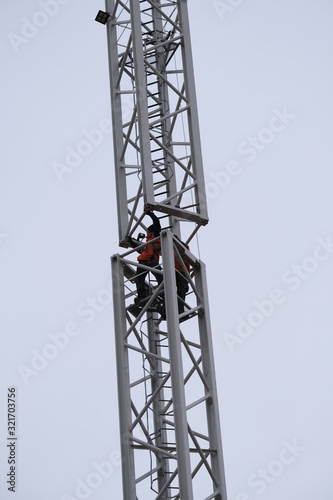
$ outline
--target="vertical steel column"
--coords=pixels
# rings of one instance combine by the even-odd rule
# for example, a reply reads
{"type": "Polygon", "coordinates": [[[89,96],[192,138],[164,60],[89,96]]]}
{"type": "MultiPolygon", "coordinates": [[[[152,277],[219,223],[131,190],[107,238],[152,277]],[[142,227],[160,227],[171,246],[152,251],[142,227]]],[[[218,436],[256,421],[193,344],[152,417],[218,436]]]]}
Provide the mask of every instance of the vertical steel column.
{"type": "Polygon", "coordinates": [[[184,384],[184,380],[178,312],[177,293],[176,286],[173,242],[171,234],[168,230],[161,233],[161,245],[163,258],[164,288],[170,353],[170,365],[172,385],[172,390],[174,406],[174,415],[176,443],[180,493],[181,500],[193,500],[193,495],[190,456],[186,412],[186,406],[184,384]]]}
{"type": "Polygon", "coordinates": [[[184,69],[184,75],[186,94],[191,105],[188,113],[189,127],[192,149],[192,157],[193,169],[196,175],[197,183],[197,195],[200,202],[201,217],[208,219],[208,215],[203,166],[201,146],[198,110],[197,105],[195,83],[193,62],[191,45],[189,19],[187,4],[187,0],[178,0],[180,23],[182,27],[183,39],[182,49],[184,69]]]}
{"type": "Polygon", "coordinates": [[[204,313],[198,316],[200,339],[202,350],[202,359],[203,373],[208,383],[210,388],[209,392],[211,397],[206,401],[206,408],[209,438],[210,440],[210,448],[216,450],[216,454],[212,455],[212,468],[215,475],[219,482],[221,494],[216,496],[216,500],[227,500],[226,484],[225,480],[221,433],[216,382],[212,339],[208,298],[208,292],[206,276],[206,268],[204,263],[200,260],[200,267],[196,268],[195,280],[198,291],[201,296],[202,304],[204,313]]]}
{"type": "Polygon", "coordinates": [[[118,255],[114,255],[111,260],[112,268],[113,299],[114,309],[114,320],[116,347],[117,376],[118,390],[119,418],[121,445],[123,487],[124,499],[129,500],[136,500],[135,470],[134,463],[134,453],[131,444],[131,434],[129,430],[131,425],[131,402],[128,352],[126,346],[125,333],[126,335],[126,317],[124,287],[124,277],[122,264],[118,255]]]}
{"type": "MultiPolygon", "coordinates": [[[[112,123],[113,137],[114,157],[117,191],[116,189],[119,238],[121,242],[127,233],[128,218],[127,205],[127,192],[126,175],[125,171],[121,166],[121,153],[124,145],[123,134],[122,111],[120,90],[118,81],[119,71],[117,45],[117,26],[113,21],[107,24],[107,41],[109,65],[110,90],[111,98],[112,123]]],[[[115,4],[114,0],[106,0],[106,11],[112,13],[114,9],[115,4]]]]}

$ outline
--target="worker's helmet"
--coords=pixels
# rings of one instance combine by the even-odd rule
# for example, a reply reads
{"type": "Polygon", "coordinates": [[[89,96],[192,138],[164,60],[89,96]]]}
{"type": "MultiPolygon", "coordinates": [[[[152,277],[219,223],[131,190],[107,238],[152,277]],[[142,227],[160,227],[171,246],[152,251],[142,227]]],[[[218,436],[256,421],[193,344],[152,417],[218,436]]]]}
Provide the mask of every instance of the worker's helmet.
{"type": "Polygon", "coordinates": [[[148,231],[153,232],[154,228],[154,225],[150,225],[147,229],[148,231]]]}

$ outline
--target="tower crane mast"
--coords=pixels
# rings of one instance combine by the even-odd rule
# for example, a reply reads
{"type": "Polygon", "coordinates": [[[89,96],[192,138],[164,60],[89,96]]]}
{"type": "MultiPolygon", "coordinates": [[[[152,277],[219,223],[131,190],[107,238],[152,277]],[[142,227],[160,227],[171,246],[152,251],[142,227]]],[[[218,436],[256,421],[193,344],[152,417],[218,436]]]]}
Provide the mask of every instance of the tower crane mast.
{"type": "Polygon", "coordinates": [[[189,245],[200,228],[208,223],[207,209],[187,5],[187,0],[105,0],[105,11],[100,11],[96,19],[106,25],[108,46],[119,240],[122,252],[111,257],[113,292],[121,452],[124,500],[227,500],[220,427],[205,265],[190,249],[189,245]],[[161,244],[162,266],[147,274],[145,288],[148,298],[133,309],[137,296],[136,277],[139,269],[145,272],[151,269],[136,260],[136,252],[143,244],[129,249],[129,240],[137,230],[147,231],[145,215],[153,211],[161,218],[162,230],[158,238],[161,244]],[[182,305],[178,294],[175,261],[188,285],[188,290],[182,305]]]}

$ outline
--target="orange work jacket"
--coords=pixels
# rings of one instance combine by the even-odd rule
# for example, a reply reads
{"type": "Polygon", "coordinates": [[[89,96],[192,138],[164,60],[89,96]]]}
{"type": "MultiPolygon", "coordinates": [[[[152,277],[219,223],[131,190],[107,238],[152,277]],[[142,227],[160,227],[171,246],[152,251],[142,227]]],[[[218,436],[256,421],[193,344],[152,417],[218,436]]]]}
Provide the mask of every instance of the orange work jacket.
{"type": "Polygon", "coordinates": [[[138,257],[137,261],[154,261],[158,264],[161,251],[161,245],[160,240],[158,240],[152,243],[148,242],[156,237],[155,236],[152,232],[149,237],[147,239],[147,244],[143,247],[142,252],[138,257]]]}

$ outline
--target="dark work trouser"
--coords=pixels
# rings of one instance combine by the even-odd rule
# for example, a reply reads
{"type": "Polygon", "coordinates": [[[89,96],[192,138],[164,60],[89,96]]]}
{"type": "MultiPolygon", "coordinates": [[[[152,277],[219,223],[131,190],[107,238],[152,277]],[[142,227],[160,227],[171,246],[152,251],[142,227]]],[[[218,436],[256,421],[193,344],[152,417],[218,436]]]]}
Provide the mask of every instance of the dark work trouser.
{"type": "MultiPolygon", "coordinates": [[[[136,283],[138,297],[139,301],[147,296],[147,292],[145,283],[145,279],[149,271],[138,267],[134,278],[134,282],[136,283]]],[[[153,270],[155,268],[161,271],[161,267],[157,261],[138,261],[138,263],[152,268],[152,272],[156,279],[158,284],[162,283],[163,278],[162,274],[156,273],[153,270]]]]}
{"type": "Polygon", "coordinates": [[[188,280],[186,279],[185,274],[178,271],[176,271],[176,284],[177,288],[178,304],[178,308],[179,314],[183,313],[184,311],[184,305],[186,293],[188,292],[189,288],[188,280]]]}

